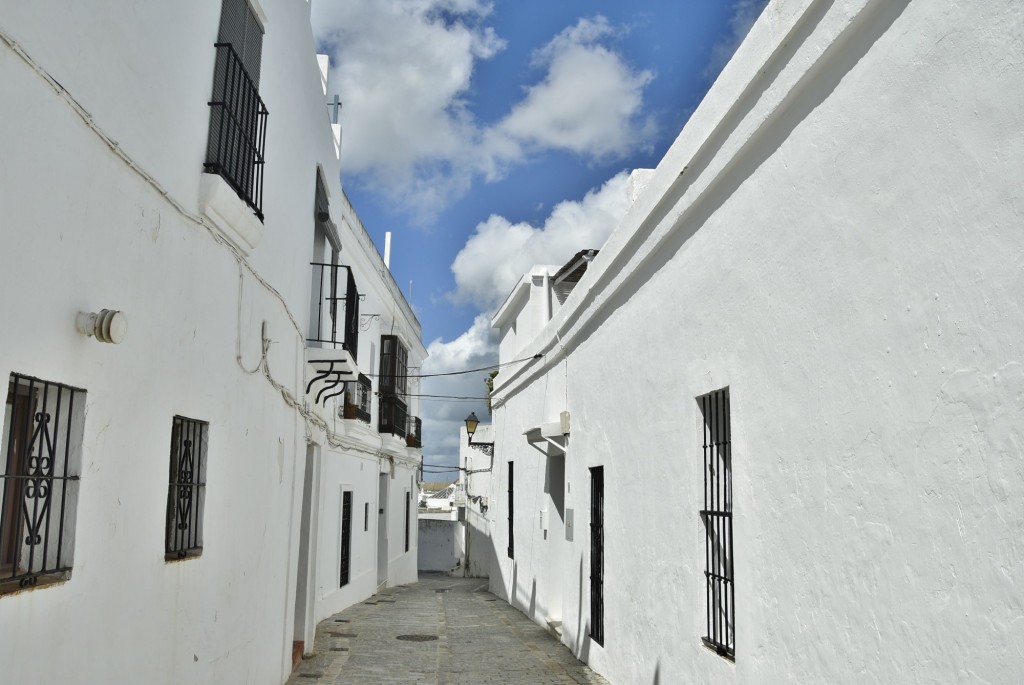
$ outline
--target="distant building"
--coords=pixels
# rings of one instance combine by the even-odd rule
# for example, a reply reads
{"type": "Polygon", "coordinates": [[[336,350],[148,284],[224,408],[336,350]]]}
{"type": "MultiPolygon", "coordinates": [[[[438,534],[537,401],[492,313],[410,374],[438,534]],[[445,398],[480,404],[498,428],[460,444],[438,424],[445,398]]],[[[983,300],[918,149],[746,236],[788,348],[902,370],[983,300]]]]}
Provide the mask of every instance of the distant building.
{"type": "Polygon", "coordinates": [[[229,0],[207,3],[78,4],[45,0],[5,4],[0,30],[0,151],[0,208],[0,285],[6,294],[0,338],[0,375],[7,383],[0,463],[0,657],[4,683],[280,684],[303,651],[311,651],[315,621],[365,598],[381,587],[417,579],[415,511],[421,455],[418,403],[409,377],[426,356],[419,323],[338,184],[341,128],[328,117],[327,59],[314,57],[308,3],[279,0],[229,0]]]}
{"type": "Polygon", "coordinates": [[[653,174],[642,174],[632,209],[566,296],[557,291],[560,266],[540,266],[525,276],[492,320],[501,332],[501,361],[540,357],[500,371],[493,396],[494,458],[487,513],[492,553],[490,588],[558,636],[568,648],[614,683],[727,683],[1019,682],[1024,674],[1021,610],[1024,468],[1024,377],[1021,257],[1024,252],[1024,96],[1020,42],[1024,11],[1018,2],[983,3],[782,0],[771,2],[653,174]]]}

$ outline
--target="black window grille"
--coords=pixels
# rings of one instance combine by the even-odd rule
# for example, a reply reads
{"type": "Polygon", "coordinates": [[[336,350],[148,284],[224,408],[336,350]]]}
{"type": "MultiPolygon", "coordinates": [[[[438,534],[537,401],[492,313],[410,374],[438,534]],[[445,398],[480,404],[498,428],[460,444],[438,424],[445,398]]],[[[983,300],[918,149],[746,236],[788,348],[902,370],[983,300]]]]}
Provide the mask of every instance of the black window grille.
{"type": "Polygon", "coordinates": [[[408,552],[410,548],[410,528],[411,506],[411,496],[410,492],[406,491],[405,496],[405,521],[404,544],[404,548],[405,552],[408,552]]]}
{"type": "Polygon", "coordinates": [[[340,345],[351,354],[353,359],[357,359],[359,326],[359,295],[352,270],[349,266],[333,263],[312,262],[314,292],[318,294],[316,298],[318,302],[307,341],[321,344],[340,345]],[[338,312],[338,302],[344,304],[344,317],[342,322],[338,312]],[[339,322],[343,327],[339,336],[339,322]],[[343,283],[345,290],[340,290],[343,283]]]}
{"type": "Polygon", "coordinates": [[[350,574],[352,511],[352,491],[344,491],[342,498],[341,534],[340,545],[341,549],[340,554],[340,572],[339,587],[343,587],[349,583],[350,578],[350,574]]]}
{"type": "Polygon", "coordinates": [[[603,592],[604,546],[603,514],[604,504],[604,490],[603,467],[590,467],[591,481],[591,520],[590,524],[591,536],[590,603],[590,636],[599,646],[604,644],[604,605],[603,592]]]}
{"type": "Polygon", "coordinates": [[[703,419],[704,506],[700,513],[706,532],[706,609],[707,633],[703,638],[704,643],[721,655],[730,659],[735,659],[735,601],[734,596],[732,462],[729,389],[725,388],[698,398],[703,419]]]}
{"type": "Polygon", "coordinates": [[[246,0],[224,0],[218,37],[215,47],[217,53],[210,106],[211,114],[205,170],[220,175],[254,211],[262,222],[262,192],[266,129],[268,112],[259,94],[259,83],[263,33],[261,25],[246,0]]]}
{"type": "Polygon", "coordinates": [[[77,502],[84,421],[85,390],[11,373],[4,413],[3,442],[5,457],[0,474],[0,592],[34,586],[42,582],[69,578],[71,572],[74,540],[74,519],[77,502]]]}
{"type": "Polygon", "coordinates": [[[513,523],[514,519],[514,462],[508,461],[508,489],[507,493],[508,499],[508,543],[507,554],[509,558],[514,558],[514,527],[513,523]]]}
{"type": "Polygon", "coordinates": [[[165,543],[165,558],[169,560],[198,556],[203,552],[203,518],[205,499],[208,433],[208,423],[179,416],[173,418],[170,457],[170,473],[167,506],[167,519],[165,543]]]}

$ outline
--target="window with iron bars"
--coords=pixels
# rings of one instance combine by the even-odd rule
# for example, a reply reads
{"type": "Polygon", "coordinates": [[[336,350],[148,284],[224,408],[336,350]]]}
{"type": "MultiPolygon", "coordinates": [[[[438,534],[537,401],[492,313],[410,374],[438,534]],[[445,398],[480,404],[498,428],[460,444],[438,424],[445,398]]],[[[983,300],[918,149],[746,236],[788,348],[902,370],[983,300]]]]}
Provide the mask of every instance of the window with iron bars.
{"type": "Polygon", "coordinates": [[[165,548],[165,559],[170,560],[199,556],[203,549],[203,518],[205,499],[208,435],[209,423],[177,416],[173,418],[170,457],[170,472],[167,505],[165,548]]]}
{"type": "Polygon", "coordinates": [[[699,511],[706,533],[706,634],[703,638],[704,644],[730,660],[735,660],[735,601],[734,588],[732,462],[729,388],[725,388],[697,398],[703,418],[704,508],[699,511]]]}
{"type": "Polygon", "coordinates": [[[340,549],[340,568],[339,587],[344,587],[350,582],[351,543],[352,513],[352,491],[343,491],[342,500],[340,549]]]}
{"type": "Polygon", "coordinates": [[[408,489],[405,493],[405,518],[404,541],[404,551],[408,552],[410,548],[410,529],[411,507],[411,495],[408,489]]]}
{"type": "Polygon", "coordinates": [[[0,477],[0,594],[70,578],[74,544],[74,522],[77,505],[84,425],[85,391],[65,385],[18,374],[11,374],[5,404],[2,441],[5,456],[0,477]]]}
{"type": "Polygon", "coordinates": [[[211,110],[205,171],[220,175],[253,210],[259,219],[263,221],[262,192],[266,128],[268,112],[259,94],[263,28],[247,0],[223,0],[218,38],[215,44],[216,56],[212,94],[209,104],[211,110]]]}
{"type": "Polygon", "coordinates": [[[598,644],[604,646],[604,557],[604,489],[603,466],[590,467],[591,481],[591,521],[590,525],[591,537],[590,596],[591,608],[589,636],[598,644]]]}
{"type": "Polygon", "coordinates": [[[508,487],[507,491],[508,503],[508,540],[507,555],[510,559],[514,557],[514,462],[508,461],[508,487]]]}

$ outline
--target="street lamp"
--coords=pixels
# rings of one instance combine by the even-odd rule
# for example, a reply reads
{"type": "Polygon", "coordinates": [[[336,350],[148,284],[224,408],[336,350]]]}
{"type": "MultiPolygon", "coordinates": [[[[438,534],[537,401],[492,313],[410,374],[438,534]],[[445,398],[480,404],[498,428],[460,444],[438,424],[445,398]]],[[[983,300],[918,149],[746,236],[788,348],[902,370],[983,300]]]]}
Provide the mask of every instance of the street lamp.
{"type": "Polygon", "coordinates": [[[468,439],[468,445],[489,455],[493,455],[494,442],[473,441],[473,437],[480,422],[473,411],[465,420],[468,439]]]}

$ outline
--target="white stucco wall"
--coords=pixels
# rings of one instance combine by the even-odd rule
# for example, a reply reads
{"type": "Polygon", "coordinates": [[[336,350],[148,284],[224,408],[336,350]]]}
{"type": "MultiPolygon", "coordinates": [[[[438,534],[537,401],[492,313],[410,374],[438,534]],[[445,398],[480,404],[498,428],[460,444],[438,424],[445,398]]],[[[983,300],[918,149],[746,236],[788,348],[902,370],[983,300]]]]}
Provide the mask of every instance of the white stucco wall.
{"type": "Polygon", "coordinates": [[[313,408],[334,437],[300,417],[308,371],[302,357],[308,323],[314,175],[318,166],[332,183],[331,215],[342,229],[342,262],[355,268],[366,312],[390,312],[361,333],[360,366],[373,365],[382,326],[394,324],[410,347],[410,366],[423,360],[419,324],[388,273],[380,276],[378,255],[337,186],[338,166],[309,25],[308,3],[260,0],[267,19],[260,93],[269,110],[262,240],[243,258],[200,219],[199,200],[220,3],[119,7],[17,1],[4,5],[0,51],[0,150],[4,151],[0,174],[0,283],[11,296],[1,306],[7,325],[0,334],[0,379],[17,372],[86,389],[87,399],[73,573],[64,584],[0,597],[0,658],[6,683],[282,683],[291,669],[292,642],[312,630],[295,627],[297,571],[303,569],[309,585],[307,617],[360,600],[375,590],[377,472],[394,473],[388,509],[388,584],[415,580],[415,535],[408,553],[402,545],[404,489],[416,496],[415,470],[421,453],[400,439],[338,420],[334,406],[313,408]],[[210,422],[203,553],[199,558],[167,564],[163,551],[171,422],[176,414],[210,422]],[[347,595],[330,587],[327,578],[337,579],[338,496],[344,486],[354,491],[352,586],[347,595]],[[76,313],[120,308],[130,322],[122,345],[104,345],[74,331],[76,313]],[[315,445],[316,483],[310,494],[316,530],[301,530],[307,443],[315,445]],[[260,358],[265,324],[267,374],[252,371],[260,358]],[[371,502],[370,531],[363,532],[363,502],[371,502]],[[302,537],[313,540],[299,563],[302,537]]]}
{"type": "Polygon", "coordinates": [[[538,621],[561,618],[564,643],[614,683],[720,682],[724,683],[1019,682],[1024,676],[1020,614],[1024,525],[1016,505],[1024,491],[1021,459],[1024,369],[1020,346],[1024,206],[1019,181],[1024,155],[1024,92],[1019,87],[1024,12],[1017,2],[803,2],[772,2],[564,306],[522,355],[541,351],[546,357],[499,376],[496,403],[492,588],[538,621]],[[737,633],[735,664],[703,647],[705,603],[700,414],[694,398],[728,385],[731,394],[737,633]],[[522,432],[556,415],[561,404],[573,417],[564,466],[564,507],[574,512],[574,538],[541,533],[538,512],[552,503],[551,469],[559,464],[527,444],[522,432]],[[589,466],[605,467],[605,646],[586,638],[589,615],[589,466]],[[515,559],[507,559],[507,463],[515,462],[515,559]]]}
{"type": "MultiPolygon", "coordinates": [[[[495,559],[495,553],[491,538],[491,530],[494,514],[492,509],[491,492],[493,457],[484,452],[469,445],[465,428],[461,427],[459,436],[460,454],[460,466],[463,470],[466,496],[465,519],[466,536],[465,565],[462,573],[467,577],[487,578],[495,559]]],[[[492,442],[494,438],[491,424],[480,424],[473,440],[480,442],[492,442]]]]}
{"type": "Polygon", "coordinates": [[[447,572],[459,569],[460,573],[465,551],[465,529],[463,525],[450,517],[446,520],[440,517],[421,514],[418,523],[419,538],[418,545],[418,571],[447,572]]]}

